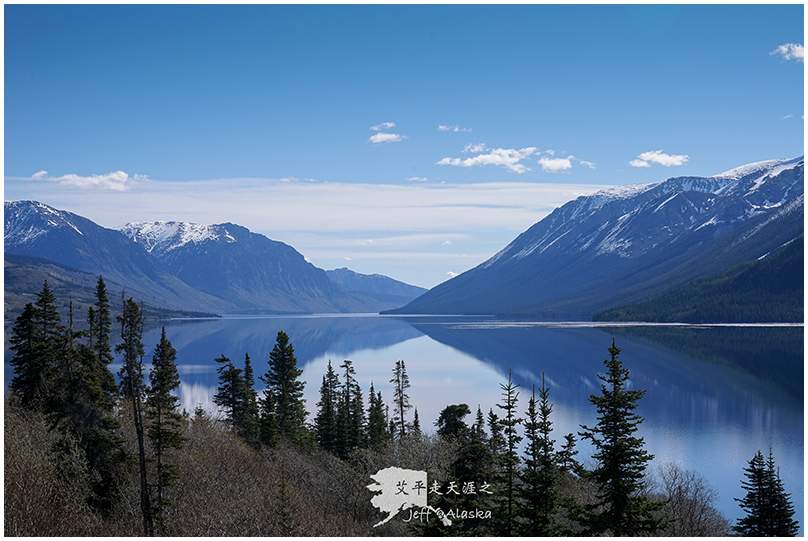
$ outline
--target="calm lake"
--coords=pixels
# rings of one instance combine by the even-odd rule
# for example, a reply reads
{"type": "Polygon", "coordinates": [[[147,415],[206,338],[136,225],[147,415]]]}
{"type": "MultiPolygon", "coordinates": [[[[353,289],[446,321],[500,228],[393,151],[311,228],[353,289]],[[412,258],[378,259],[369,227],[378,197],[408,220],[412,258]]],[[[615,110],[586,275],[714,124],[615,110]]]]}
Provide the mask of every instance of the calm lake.
{"type": "MultiPolygon", "coordinates": [[[[442,317],[326,316],[287,317],[227,317],[219,319],[177,320],[165,324],[168,337],[178,352],[177,359],[182,382],[179,392],[183,407],[190,412],[199,405],[213,411],[212,397],[217,387],[216,357],[226,355],[242,368],[245,354],[249,352],[256,376],[264,374],[278,330],[288,333],[306,384],[306,404],[310,417],[316,410],[319,390],[329,359],[336,370],[345,358],[352,360],[366,400],[371,381],[389,405],[393,396],[390,380],[396,360],[404,360],[411,384],[410,401],[417,408],[422,428],[431,432],[441,410],[449,404],[468,403],[473,413],[466,420],[471,424],[478,405],[486,413],[501,400],[500,383],[507,382],[509,369],[520,388],[519,411],[525,412],[533,383],[540,387],[543,372],[550,392],[554,438],[559,446],[566,434],[596,423],[596,411],[587,398],[601,389],[598,374],[605,373],[603,362],[614,337],[621,359],[630,372],[632,388],[648,390],[636,411],[646,419],[639,431],[656,464],[672,461],[701,474],[721,496],[716,506],[733,522],[743,514],[733,498],[743,498],[743,470],[758,449],[766,455],[771,447],[787,492],[791,494],[803,535],[803,376],[803,326],[691,326],[627,325],[595,326],[590,323],[548,323],[451,316],[442,317]]],[[[160,327],[151,327],[144,336],[149,361],[160,334],[160,327]]],[[[579,459],[585,463],[592,450],[585,442],[579,442],[579,459]]],[[[11,377],[6,351],[6,386],[11,377]]]]}

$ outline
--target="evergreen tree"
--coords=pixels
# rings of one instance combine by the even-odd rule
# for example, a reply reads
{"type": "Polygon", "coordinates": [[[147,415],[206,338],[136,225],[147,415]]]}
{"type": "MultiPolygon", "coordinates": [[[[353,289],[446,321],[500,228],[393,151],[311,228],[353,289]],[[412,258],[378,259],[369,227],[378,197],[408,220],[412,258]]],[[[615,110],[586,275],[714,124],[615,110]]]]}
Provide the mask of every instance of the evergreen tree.
{"type": "Polygon", "coordinates": [[[474,424],[472,426],[472,439],[476,439],[482,441],[487,440],[487,435],[485,432],[485,419],[483,413],[479,404],[474,424]]]}
{"type": "Polygon", "coordinates": [[[236,367],[230,359],[223,355],[215,360],[219,365],[217,369],[219,386],[213,397],[213,402],[224,412],[226,422],[233,430],[237,430],[239,418],[245,407],[245,397],[244,392],[245,386],[245,382],[242,369],[236,367]]]}
{"type": "Polygon", "coordinates": [[[470,429],[463,420],[465,416],[471,413],[468,405],[464,403],[461,404],[450,405],[443,409],[440,414],[438,419],[435,423],[438,435],[445,438],[456,438],[465,439],[470,429]]]}
{"type": "Polygon", "coordinates": [[[748,492],[743,499],[736,499],[747,515],[739,520],[737,525],[733,527],[734,531],[743,536],[763,537],[772,536],[796,536],[799,530],[799,523],[793,519],[794,509],[789,496],[785,491],[775,467],[773,456],[771,450],[767,461],[759,450],[749,462],[749,467],[744,469],[747,480],[742,482],[742,486],[748,492]]]}
{"type": "Polygon", "coordinates": [[[580,436],[591,441],[596,451],[593,457],[597,462],[597,467],[586,475],[597,487],[597,503],[585,506],[583,521],[587,533],[596,535],[607,534],[618,536],[652,535],[665,526],[666,521],[654,518],[653,514],[663,506],[664,502],[651,502],[639,493],[644,487],[643,478],[647,463],[654,458],[643,449],[644,439],[634,435],[643,419],[634,412],[645,391],[626,389],[630,373],[619,358],[620,349],[616,346],[613,339],[613,345],[609,348],[610,358],[603,361],[608,370],[606,376],[597,375],[602,382],[601,395],[590,395],[590,401],[598,410],[597,424],[592,428],[581,425],[584,432],[579,432],[580,436]]]}
{"type": "Polygon", "coordinates": [[[304,382],[299,380],[303,370],[298,368],[293,347],[287,334],[279,330],[276,339],[276,343],[269,357],[267,374],[260,378],[268,387],[263,401],[262,422],[265,427],[262,431],[262,436],[270,444],[277,437],[293,442],[302,443],[307,440],[305,401],[303,397],[304,382]]]}
{"type": "Polygon", "coordinates": [[[165,508],[174,506],[174,502],[165,496],[165,488],[173,486],[180,475],[178,464],[167,462],[165,454],[168,449],[181,449],[187,439],[182,434],[183,417],[177,410],[179,398],[172,393],[180,386],[180,378],[176,364],[176,351],[166,337],[165,327],[163,327],[160,341],[155,348],[150,375],[150,385],[146,390],[146,417],[150,423],[147,428],[147,434],[152,444],[156,464],[157,494],[152,503],[152,515],[158,529],[164,533],[169,531],[165,516],[165,508]]]}
{"type": "Polygon", "coordinates": [[[89,308],[88,313],[90,343],[90,347],[96,354],[100,362],[108,365],[113,361],[112,350],[110,343],[111,335],[111,326],[112,322],[111,315],[110,304],[106,287],[102,276],[99,276],[96,287],[96,301],[93,306],[89,308]]]}
{"type": "MultiPolygon", "coordinates": [[[[75,331],[73,324],[73,302],[69,304],[69,326],[63,326],[56,305],[56,297],[45,282],[43,289],[37,296],[37,305],[28,304],[15,322],[10,341],[15,354],[11,361],[15,374],[9,387],[24,406],[42,411],[49,416],[52,428],[58,428],[63,435],[62,444],[65,450],[81,449],[92,474],[91,492],[89,502],[95,509],[106,509],[111,505],[119,484],[116,478],[123,459],[123,438],[115,431],[121,426],[113,414],[119,391],[108,365],[112,355],[108,353],[107,362],[101,362],[90,346],[80,343],[86,333],[75,331]]],[[[102,321],[104,330],[110,334],[110,322],[108,318],[102,321]]]]}
{"type": "MultiPolygon", "coordinates": [[[[477,502],[472,500],[473,496],[462,492],[463,483],[471,481],[477,483],[478,477],[469,474],[468,469],[472,457],[463,452],[470,442],[470,431],[463,419],[470,411],[467,404],[450,405],[443,409],[434,424],[438,428],[437,435],[451,444],[460,444],[457,459],[452,463],[449,469],[448,481],[443,483],[434,495],[430,493],[435,509],[455,509],[482,508],[477,502]]],[[[478,520],[473,520],[458,518],[452,520],[452,525],[446,526],[440,521],[430,521],[419,526],[416,530],[419,534],[426,536],[454,536],[479,535],[478,526],[478,520]]]]}
{"type": "Polygon", "coordinates": [[[488,445],[490,453],[495,460],[495,462],[499,462],[498,458],[502,456],[505,445],[502,428],[499,417],[493,411],[493,409],[490,409],[487,417],[487,422],[490,433],[488,440],[488,445]]]}
{"type": "Polygon", "coordinates": [[[338,439],[337,424],[337,403],[339,390],[339,379],[329,359],[326,374],[323,375],[323,380],[320,392],[320,400],[317,404],[318,408],[318,412],[314,420],[315,433],[315,437],[320,447],[333,453],[337,452],[338,439]]]}
{"type": "Polygon", "coordinates": [[[370,448],[380,448],[382,444],[390,440],[391,436],[390,432],[388,431],[384,408],[385,406],[382,398],[381,391],[374,391],[373,381],[371,382],[369,394],[369,405],[367,415],[367,443],[370,448]]]}
{"type": "Polygon", "coordinates": [[[355,371],[351,360],[345,360],[340,366],[344,374],[344,380],[340,389],[340,398],[337,418],[338,432],[340,436],[339,449],[339,456],[344,458],[350,450],[360,446],[364,439],[364,408],[361,395],[361,389],[358,382],[355,378],[355,371]]]}
{"type": "Polygon", "coordinates": [[[18,395],[23,406],[37,410],[48,411],[46,400],[54,395],[57,391],[54,387],[58,369],[57,362],[65,346],[66,329],[62,326],[56,303],[56,298],[45,280],[42,290],[38,293],[34,304],[27,304],[12,328],[11,347],[15,354],[10,363],[14,369],[15,375],[10,384],[10,389],[18,395]]]}
{"type": "MultiPolygon", "coordinates": [[[[146,458],[144,438],[145,433],[143,415],[143,398],[145,387],[143,380],[143,372],[142,359],[145,353],[142,338],[144,324],[142,312],[135,301],[131,298],[123,301],[123,314],[117,317],[117,321],[121,324],[121,343],[115,347],[115,352],[123,354],[123,364],[119,373],[122,394],[130,400],[138,446],[140,479],[141,483],[141,508],[145,535],[153,535],[153,524],[150,501],[146,465],[146,458]]],[[[122,299],[126,297],[122,291],[122,299]]]]}
{"type": "Polygon", "coordinates": [[[27,302],[21,315],[17,317],[12,328],[12,335],[9,340],[11,350],[15,352],[10,362],[14,372],[10,385],[10,390],[18,396],[21,404],[26,407],[33,409],[42,401],[45,382],[47,359],[40,355],[41,347],[38,343],[41,339],[40,331],[37,321],[38,316],[37,311],[33,304],[27,302]]]}
{"type": "Polygon", "coordinates": [[[243,400],[238,412],[236,422],[238,433],[244,440],[254,447],[259,446],[260,436],[258,394],[255,389],[255,379],[250,357],[246,352],[243,373],[243,388],[242,392],[243,400]]]}
{"type": "Polygon", "coordinates": [[[398,360],[392,373],[394,374],[390,381],[394,386],[394,414],[391,423],[395,424],[396,428],[395,432],[399,438],[403,438],[406,434],[408,425],[405,419],[406,411],[412,407],[409,401],[407,390],[410,386],[405,364],[403,360],[398,360]]]}
{"type": "Polygon", "coordinates": [[[418,437],[422,435],[418,413],[417,407],[414,410],[414,414],[412,426],[412,435],[418,437]]]}
{"type": "Polygon", "coordinates": [[[543,374],[541,391],[537,402],[534,385],[532,395],[529,401],[525,425],[525,436],[527,443],[524,468],[521,472],[522,484],[518,492],[523,503],[519,513],[523,520],[520,533],[527,536],[553,536],[565,533],[555,520],[555,516],[559,509],[562,496],[559,491],[560,472],[554,454],[554,440],[550,439],[552,424],[549,417],[552,412],[552,406],[549,402],[549,389],[545,386],[543,374]]]}
{"type": "MultiPolygon", "coordinates": [[[[69,314],[69,324],[62,342],[62,347],[57,356],[58,364],[48,403],[54,426],[59,426],[63,432],[71,434],[67,438],[74,437],[85,455],[92,473],[92,492],[89,502],[96,509],[109,509],[113,504],[118,492],[118,478],[125,457],[124,448],[125,439],[117,431],[121,425],[114,413],[120,391],[108,366],[112,358],[111,351],[103,362],[91,347],[77,341],[87,333],[73,331],[73,304],[71,300],[69,314]]],[[[103,324],[108,336],[111,331],[111,321],[106,319],[103,324]]]]}
{"type": "Polygon", "coordinates": [[[576,439],[573,433],[570,433],[565,436],[565,442],[557,453],[556,458],[558,466],[560,472],[564,473],[568,472],[578,474],[581,470],[581,465],[575,460],[574,456],[578,454],[578,450],[575,449],[576,439]]]}
{"type": "Polygon", "coordinates": [[[516,513],[519,500],[517,492],[519,458],[518,449],[519,444],[522,439],[518,432],[517,427],[523,420],[515,416],[519,392],[515,390],[520,386],[512,382],[510,370],[508,384],[500,384],[502,391],[503,403],[496,405],[504,411],[503,418],[498,420],[502,433],[504,445],[503,453],[497,459],[501,467],[495,479],[498,488],[497,507],[497,518],[494,525],[496,535],[508,536],[515,535],[517,528],[516,513]]]}

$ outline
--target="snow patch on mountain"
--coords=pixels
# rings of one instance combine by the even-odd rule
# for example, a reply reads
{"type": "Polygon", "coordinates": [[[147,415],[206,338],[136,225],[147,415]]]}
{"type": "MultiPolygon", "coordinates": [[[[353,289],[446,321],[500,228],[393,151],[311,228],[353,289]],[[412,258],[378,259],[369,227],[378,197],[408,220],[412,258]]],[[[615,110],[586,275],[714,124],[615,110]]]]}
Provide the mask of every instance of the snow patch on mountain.
{"type": "Polygon", "coordinates": [[[237,241],[223,225],[202,225],[193,223],[172,221],[168,222],[162,221],[153,221],[151,222],[131,222],[117,228],[121,232],[136,243],[140,244],[150,253],[166,253],[190,243],[197,244],[222,239],[229,243],[237,241]]]}
{"type": "Polygon", "coordinates": [[[46,235],[55,228],[69,227],[81,235],[85,235],[70,218],[70,215],[47,205],[34,201],[4,201],[5,226],[4,231],[4,244],[23,245],[29,244],[46,235]]]}

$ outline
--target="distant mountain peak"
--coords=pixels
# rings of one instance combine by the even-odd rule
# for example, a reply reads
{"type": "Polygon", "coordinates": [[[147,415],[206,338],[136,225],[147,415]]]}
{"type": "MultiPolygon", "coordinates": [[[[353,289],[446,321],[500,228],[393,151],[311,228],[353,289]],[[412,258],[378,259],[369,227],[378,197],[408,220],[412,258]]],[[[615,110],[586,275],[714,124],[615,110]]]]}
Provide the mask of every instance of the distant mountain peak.
{"type": "Polygon", "coordinates": [[[72,213],[62,211],[36,201],[25,200],[23,201],[4,201],[4,216],[5,220],[4,245],[21,245],[30,244],[43,237],[55,228],[69,228],[84,236],[72,213]]]}
{"type": "Polygon", "coordinates": [[[441,284],[397,312],[401,313],[540,314],[544,317],[591,317],[592,312],[620,297],[633,296],[634,300],[697,276],[706,276],[707,269],[722,270],[723,261],[737,263],[746,258],[761,256],[764,244],[775,244],[794,237],[794,231],[802,232],[804,177],[804,157],[753,163],[710,177],[680,176],[653,183],[608,188],[566,203],[526,230],[497,254],[469,271],[441,284]]]}
{"type": "Polygon", "coordinates": [[[223,224],[211,224],[205,225],[179,221],[144,221],[142,222],[131,222],[117,228],[127,237],[141,245],[150,253],[155,255],[164,254],[188,244],[201,244],[207,241],[217,241],[229,243],[236,242],[236,239],[227,228],[239,227],[229,223],[223,224]]]}

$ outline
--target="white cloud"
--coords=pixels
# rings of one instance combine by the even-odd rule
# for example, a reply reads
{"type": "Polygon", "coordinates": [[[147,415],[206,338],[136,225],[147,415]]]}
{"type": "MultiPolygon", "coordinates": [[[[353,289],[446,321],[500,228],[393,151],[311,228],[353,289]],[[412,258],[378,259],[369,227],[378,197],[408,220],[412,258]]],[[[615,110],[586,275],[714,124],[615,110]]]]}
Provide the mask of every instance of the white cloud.
{"type": "Polygon", "coordinates": [[[439,131],[447,132],[451,131],[452,132],[469,132],[473,131],[469,128],[463,128],[456,124],[451,126],[439,125],[438,128],[439,131]]]}
{"type": "Polygon", "coordinates": [[[782,118],[785,119],[789,119],[793,117],[793,115],[789,114],[790,115],[786,115],[782,118]]]}
{"type": "Polygon", "coordinates": [[[519,150],[513,149],[492,149],[488,154],[482,154],[469,158],[464,159],[456,158],[444,158],[436,163],[439,165],[450,165],[462,167],[468,167],[486,165],[495,165],[502,166],[515,173],[522,174],[529,169],[519,162],[536,153],[538,149],[534,147],[527,147],[519,150]]]}
{"type": "Polygon", "coordinates": [[[420,182],[426,182],[428,179],[425,177],[411,177],[406,179],[407,181],[420,182]]]}
{"type": "Polygon", "coordinates": [[[478,144],[467,144],[462,151],[464,153],[477,153],[485,151],[487,148],[483,142],[478,144]]]}
{"type": "Polygon", "coordinates": [[[374,126],[370,127],[370,129],[376,131],[380,131],[390,129],[395,127],[396,126],[394,122],[384,122],[374,126]]]}
{"type": "Polygon", "coordinates": [[[568,170],[572,168],[571,158],[555,158],[541,157],[538,161],[544,171],[552,173],[555,173],[568,170]]]}
{"type": "Polygon", "coordinates": [[[774,55],[780,55],[786,60],[795,60],[799,62],[804,62],[804,46],[801,44],[787,43],[777,47],[777,48],[769,54],[774,55]]]}
{"type": "Polygon", "coordinates": [[[595,168],[596,170],[596,165],[592,162],[587,161],[583,160],[579,160],[579,163],[582,165],[594,170],[595,168]]]}
{"type": "Polygon", "coordinates": [[[368,140],[368,142],[375,143],[390,143],[397,142],[401,141],[407,137],[399,134],[383,133],[378,133],[371,136],[368,140]]]}
{"type": "Polygon", "coordinates": [[[31,199],[84,216],[105,227],[115,227],[130,221],[177,220],[203,224],[234,222],[292,246],[319,268],[343,267],[344,256],[363,263],[362,272],[376,272],[429,288],[443,280],[447,269],[466,270],[479,264],[499,251],[519,234],[566,202],[601,189],[603,185],[518,181],[463,184],[418,182],[395,184],[356,184],[341,182],[283,182],[278,179],[242,178],[190,181],[142,180],[132,184],[125,192],[110,190],[82,190],[52,182],[5,177],[4,193],[6,200],[31,199]],[[462,255],[453,251],[461,242],[464,247],[462,255]],[[454,243],[451,247],[442,245],[447,239],[454,243]]]}
{"type": "Polygon", "coordinates": [[[308,182],[317,182],[317,180],[316,179],[306,178],[300,178],[292,176],[288,176],[290,177],[286,177],[279,179],[282,182],[299,182],[303,181],[308,182]]]}
{"type": "Polygon", "coordinates": [[[451,240],[447,240],[443,242],[442,245],[452,245],[452,244],[451,240]]]}
{"type": "Polygon", "coordinates": [[[636,159],[630,161],[629,165],[633,167],[650,167],[652,163],[655,163],[666,167],[677,166],[681,166],[689,160],[689,155],[668,155],[659,150],[641,153],[636,159]]]}
{"type": "Polygon", "coordinates": [[[455,272],[451,271],[449,271],[445,274],[450,278],[453,278],[459,275],[460,273],[455,272]]]}
{"type": "Polygon", "coordinates": [[[31,180],[46,180],[58,183],[64,186],[75,187],[85,189],[98,188],[106,190],[121,191],[127,190],[133,181],[146,180],[148,177],[144,175],[135,175],[131,177],[126,173],[121,170],[101,175],[96,174],[88,176],[82,176],[75,174],[69,174],[56,177],[51,177],[47,176],[47,171],[42,170],[31,176],[31,180]]]}

